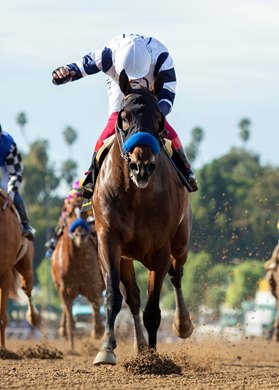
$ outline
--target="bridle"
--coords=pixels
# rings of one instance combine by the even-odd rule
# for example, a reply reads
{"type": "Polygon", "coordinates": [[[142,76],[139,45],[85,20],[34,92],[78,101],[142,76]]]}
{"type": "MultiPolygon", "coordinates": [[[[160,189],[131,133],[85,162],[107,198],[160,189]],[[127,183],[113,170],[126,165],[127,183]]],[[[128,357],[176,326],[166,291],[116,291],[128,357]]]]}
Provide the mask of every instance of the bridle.
{"type": "MultiPolygon", "coordinates": [[[[166,131],[164,127],[164,118],[162,114],[162,118],[159,130],[157,136],[152,132],[148,129],[138,129],[131,134],[129,134],[129,130],[124,130],[120,127],[121,117],[122,112],[124,112],[127,105],[125,104],[133,95],[133,93],[130,93],[124,97],[122,103],[120,111],[119,110],[118,115],[115,126],[115,131],[117,140],[119,147],[121,159],[122,158],[129,163],[130,159],[130,158],[128,153],[123,151],[123,146],[124,144],[132,134],[143,132],[146,132],[150,134],[162,145],[163,143],[162,138],[163,140],[164,135],[166,135],[166,131]]],[[[153,99],[157,102],[156,103],[158,102],[156,95],[152,95],[153,99]]],[[[159,109],[158,107],[158,112],[160,112],[159,109]]]]}

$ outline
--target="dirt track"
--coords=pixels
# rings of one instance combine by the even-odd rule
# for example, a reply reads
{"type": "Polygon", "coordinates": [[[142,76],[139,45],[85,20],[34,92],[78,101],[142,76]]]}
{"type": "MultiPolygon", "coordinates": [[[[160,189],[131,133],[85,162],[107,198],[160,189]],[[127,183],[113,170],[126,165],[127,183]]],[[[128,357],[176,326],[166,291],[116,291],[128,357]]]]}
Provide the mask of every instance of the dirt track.
{"type": "MultiPolygon", "coordinates": [[[[166,365],[166,374],[157,375],[151,374],[136,375],[124,368],[124,363],[133,362],[135,357],[132,348],[132,341],[128,341],[126,345],[120,341],[116,350],[118,366],[94,366],[93,361],[97,351],[98,343],[91,344],[88,340],[80,340],[77,344],[78,356],[67,354],[67,344],[61,341],[50,342],[44,346],[55,352],[55,348],[63,353],[63,359],[32,359],[24,357],[20,360],[0,359],[0,389],[7,389],[122,389],[189,389],[279,389],[279,345],[261,340],[245,340],[239,343],[227,342],[200,342],[188,340],[174,344],[158,344],[159,355],[171,361],[175,367],[179,368],[180,374],[166,375],[170,366],[166,365]]],[[[24,351],[27,356],[28,347],[36,350],[40,344],[30,341],[16,341],[8,340],[7,347],[14,352],[24,351]]]]}

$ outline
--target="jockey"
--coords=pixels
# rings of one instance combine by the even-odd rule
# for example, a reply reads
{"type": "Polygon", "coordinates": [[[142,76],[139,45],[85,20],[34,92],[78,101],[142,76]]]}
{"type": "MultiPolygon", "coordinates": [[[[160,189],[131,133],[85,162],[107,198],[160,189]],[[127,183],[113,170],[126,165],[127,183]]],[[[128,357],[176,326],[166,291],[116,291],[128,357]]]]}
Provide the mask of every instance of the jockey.
{"type": "Polygon", "coordinates": [[[82,197],[82,191],[83,179],[79,179],[74,182],[70,191],[64,200],[63,205],[59,219],[58,223],[53,234],[49,240],[45,244],[46,249],[47,247],[46,257],[50,257],[52,254],[55,248],[59,238],[62,235],[65,224],[65,220],[69,207],[74,207],[81,203],[82,197]]]}
{"type": "Polygon", "coordinates": [[[31,241],[34,240],[35,229],[30,226],[29,220],[24,202],[19,192],[23,176],[23,166],[20,152],[18,151],[17,146],[14,140],[11,135],[3,131],[0,124],[0,165],[2,172],[1,188],[3,188],[8,194],[10,198],[13,202],[18,212],[21,219],[22,227],[24,236],[31,241]]]}
{"type": "MultiPolygon", "coordinates": [[[[96,178],[96,172],[94,172],[94,163],[96,155],[106,139],[114,134],[117,117],[123,97],[123,95],[118,84],[120,72],[124,69],[130,80],[145,86],[149,87],[156,77],[159,72],[163,72],[165,81],[162,92],[158,96],[159,107],[161,112],[165,117],[171,112],[175,96],[176,84],[176,77],[172,59],[166,47],[155,38],[134,34],[124,34],[115,37],[108,41],[102,49],[93,51],[85,55],[76,62],[60,67],[53,71],[52,75],[54,84],[59,85],[71,81],[75,81],[83,77],[97,73],[101,71],[107,75],[107,83],[109,99],[109,117],[105,128],[97,140],[94,150],[91,167],[93,178],[93,189],[96,178]]],[[[172,142],[172,148],[178,155],[185,165],[185,178],[194,192],[198,189],[196,177],[192,170],[189,162],[177,133],[165,118],[165,128],[168,133],[168,137],[172,142]]]]}

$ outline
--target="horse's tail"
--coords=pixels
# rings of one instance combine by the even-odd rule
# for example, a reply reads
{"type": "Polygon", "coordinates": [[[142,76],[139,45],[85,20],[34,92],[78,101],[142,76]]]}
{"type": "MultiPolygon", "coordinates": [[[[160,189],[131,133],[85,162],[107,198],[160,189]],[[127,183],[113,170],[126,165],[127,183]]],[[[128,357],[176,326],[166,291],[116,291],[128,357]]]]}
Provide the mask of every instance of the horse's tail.
{"type": "Polygon", "coordinates": [[[9,297],[12,299],[17,300],[18,298],[19,279],[19,275],[16,269],[14,267],[12,270],[12,279],[10,287],[9,297]]]}

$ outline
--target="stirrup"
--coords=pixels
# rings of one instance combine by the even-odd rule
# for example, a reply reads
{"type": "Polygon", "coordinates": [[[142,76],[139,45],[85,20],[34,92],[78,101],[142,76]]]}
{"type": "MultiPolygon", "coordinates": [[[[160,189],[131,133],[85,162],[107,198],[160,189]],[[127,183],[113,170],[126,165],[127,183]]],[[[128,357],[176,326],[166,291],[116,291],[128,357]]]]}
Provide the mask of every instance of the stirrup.
{"type": "Polygon", "coordinates": [[[82,192],[83,198],[87,199],[91,199],[93,196],[93,190],[94,188],[92,183],[87,183],[89,184],[85,184],[87,185],[82,187],[82,192]]]}

